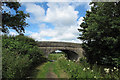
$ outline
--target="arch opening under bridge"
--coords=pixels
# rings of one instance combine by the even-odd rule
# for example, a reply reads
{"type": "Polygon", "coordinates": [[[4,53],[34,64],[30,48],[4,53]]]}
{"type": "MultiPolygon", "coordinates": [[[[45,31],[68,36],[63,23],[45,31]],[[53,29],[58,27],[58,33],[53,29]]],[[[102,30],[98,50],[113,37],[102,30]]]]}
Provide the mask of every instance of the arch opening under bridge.
{"type": "Polygon", "coordinates": [[[44,53],[44,54],[47,58],[49,54],[57,50],[59,50],[65,52],[67,55],[68,59],[75,60],[77,60],[83,57],[84,56],[83,52],[84,54],[83,48],[82,50],[81,44],[77,43],[61,42],[56,42],[44,41],[41,41],[37,42],[37,43],[39,47],[44,53]]]}

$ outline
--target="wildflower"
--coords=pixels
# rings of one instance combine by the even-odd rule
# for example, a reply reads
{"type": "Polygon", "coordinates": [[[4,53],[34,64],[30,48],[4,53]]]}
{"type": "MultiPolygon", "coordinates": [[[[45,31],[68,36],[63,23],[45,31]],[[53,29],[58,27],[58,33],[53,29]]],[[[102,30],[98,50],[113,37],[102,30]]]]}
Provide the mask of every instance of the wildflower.
{"type": "Polygon", "coordinates": [[[109,68],[104,68],[104,71],[107,73],[109,73],[109,68]]]}
{"type": "Polygon", "coordinates": [[[93,70],[90,71],[93,72],[93,70]]]}
{"type": "Polygon", "coordinates": [[[115,70],[118,71],[118,69],[115,70]]]}
{"type": "Polygon", "coordinates": [[[85,68],[83,68],[83,71],[85,71],[85,68]]]}
{"type": "Polygon", "coordinates": [[[96,76],[93,77],[96,78],[96,76]]]}
{"type": "Polygon", "coordinates": [[[88,67],[87,69],[89,70],[91,68],[88,67]]]}
{"type": "Polygon", "coordinates": [[[69,61],[70,63],[70,60],[69,61]]]}
{"type": "Polygon", "coordinates": [[[108,70],[107,68],[106,73],[109,73],[109,69],[108,70]]]}
{"type": "Polygon", "coordinates": [[[113,72],[113,69],[110,70],[113,72]]]}
{"type": "Polygon", "coordinates": [[[117,69],[115,66],[114,69],[117,69]]]}

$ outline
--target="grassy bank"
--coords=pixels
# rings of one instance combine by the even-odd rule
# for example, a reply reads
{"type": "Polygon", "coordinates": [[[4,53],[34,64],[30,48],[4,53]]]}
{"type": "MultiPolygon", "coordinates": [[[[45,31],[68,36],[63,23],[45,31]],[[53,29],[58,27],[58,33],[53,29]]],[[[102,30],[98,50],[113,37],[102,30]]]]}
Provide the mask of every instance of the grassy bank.
{"type": "Polygon", "coordinates": [[[71,79],[72,78],[76,80],[89,78],[90,79],[113,79],[118,80],[120,79],[119,74],[120,72],[118,68],[114,67],[112,68],[100,66],[96,65],[96,64],[91,66],[91,65],[87,63],[85,58],[80,59],[80,61],[76,62],[69,60],[67,60],[65,56],[61,54],[50,54],[49,57],[50,60],[52,56],[53,57],[57,57],[53,59],[52,57],[52,60],[56,59],[54,60],[56,61],[50,62],[49,61],[40,66],[39,65],[36,69],[33,77],[36,78],[47,78],[49,77],[45,76],[51,72],[55,74],[56,76],[57,74],[57,78],[67,78],[71,79]]]}
{"type": "Polygon", "coordinates": [[[64,57],[60,57],[57,62],[59,64],[60,68],[64,70],[64,71],[71,76],[69,78],[79,79],[78,80],[81,78],[84,79],[88,78],[93,79],[115,79],[119,80],[120,78],[119,76],[120,72],[118,68],[114,67],[110,68],[111,67],[106,67],[95,65],[97,64],[90,66],[91,65],[87,63],[85,59],[82,59],[78,62],[74,62],[70,60],[68,60],[64,57]]]}

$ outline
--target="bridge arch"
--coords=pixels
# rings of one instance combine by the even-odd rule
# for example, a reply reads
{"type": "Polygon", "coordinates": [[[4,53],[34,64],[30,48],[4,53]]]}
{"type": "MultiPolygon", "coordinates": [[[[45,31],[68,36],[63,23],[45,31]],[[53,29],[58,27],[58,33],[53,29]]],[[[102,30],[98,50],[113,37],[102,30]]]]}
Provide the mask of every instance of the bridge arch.
{"type": "Polygon", "coordinates": [[[38,45],[40,49],[44,52],[46,57],[48,57],[49,54],[54,51],[59,50],[60,50],[66,53],[67,54],[69,59],[73,60],[77,60],[82,57],[84,56],[83,53],[84,52],[81,46],[81,44],[75,43],[61,42],[56,42],[44,41],[40,41],[42,42],[37,42],[38,45]]]}
{"type": "Polygon", "coordinates": [[[51,51],[47,53],[46,56],[47,57],[50,55],[48,54],[52,54],[50,53],[57,51],[55,50],[59,50],[63,52],[67,55],[66,57],[71,60],[77,60],[79,57],[79,55],[75,52],[73,50],[63,49],[51,49],[53,50],[49,50],[51,51]]]}

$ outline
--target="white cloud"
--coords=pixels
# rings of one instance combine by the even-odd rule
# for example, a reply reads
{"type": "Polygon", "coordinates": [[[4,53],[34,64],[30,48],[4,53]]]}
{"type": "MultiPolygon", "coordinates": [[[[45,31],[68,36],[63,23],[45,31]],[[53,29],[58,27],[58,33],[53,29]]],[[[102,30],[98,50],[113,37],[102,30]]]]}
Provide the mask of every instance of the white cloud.
{"type": "Polygon", "coordinates": [[[34,14],[36,18],[37,17],[40,16],[44,16],[45,11],[43,11],[45,10],[38,5],[33,4],[35,3],[30,3],[25,5],[27,6],[25,7],[30,7],[26,9],[26,11],[34,14]]]}
{"type": "Polygon", "coordinates": [[[16,1],[23,2],[90,2],[92,0],[18,0],[16,1]]]}
{"type": "Polygon", "coordinates": [[[68,4],[70,3],[48,3],[49,9],[48,7],[47,14],[44,21],[50,22],[54,24],[55,24],[56,27],[63,26],[67,26],[74,25],[78,17],[78,15],[77,17],[78,11],[75,11],[73,7],[68,4]]]}
{"type": "Polygon", "coordinates": [[[49,8],[47,9],[46,14],[45,16],[45,10],[41,7],[40,6],[33,3],[22,4],[25,5],[27,9],[26,10],[26,11],[32,13],[30,14],[34,15],[34,19],[30,19],[33,23],[36,22],[40,27],[39,32],[31,33],[33,34],[29,35],[37,40],[41,40],[41,41],[45,40],[46,42],[46,40],[53,41],[64,41],[73,42],[77,42],[81,43],[81,41],[76,38],[80,35],[79,34],[78,30],[77,30],[79,26],[83,21],[82,22],[83,18],[84,17],[80,17],[77,23],[78,16],[79,18],[78,13],[78,11],[75,11],[75,6],[71,5],[68,4],[70,3],[58,3],[52,2],[54,3],[49,3],[47,4],[49,8]],[[40,22],[47,22],[52,24],[56,27],[53,29],[51,28],[47,28],[47,25],[45,24],[40,24],[40,22]],[[45,37],[51,37],[50,39],[46,39],[45,37]]]}
{"type": "Polygon", "coordinates": [[[78,21],[78,25],[80,25],[83,21],[84,23],[83,19],[85,18],[81,17],[80,17],[78,21]]]}
{"type": "Polygon", "coordinates": [[[32,23],[37,23],[37,22],[39,23],[39,21],[43,20],[45,16],[45,10],[43,8],[38,5],[35,4],[35,3],[22,3],[22,5],[25,5],[26,6],[26,10],[28,13],[32,13],[32,15],[30,17],[32,17],[33,19],[29,19],[32,23]],[[34,18],[33,17],[34,17],[34,18]]]}

